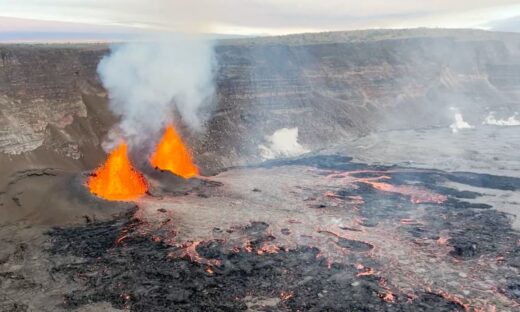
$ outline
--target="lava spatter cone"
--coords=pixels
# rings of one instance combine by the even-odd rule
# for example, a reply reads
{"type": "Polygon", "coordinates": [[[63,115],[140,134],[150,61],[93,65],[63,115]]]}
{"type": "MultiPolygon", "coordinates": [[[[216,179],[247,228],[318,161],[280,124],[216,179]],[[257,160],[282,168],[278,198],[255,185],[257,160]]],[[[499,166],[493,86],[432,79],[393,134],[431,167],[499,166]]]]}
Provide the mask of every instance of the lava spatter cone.
{"type": "Polygon", "coordinates": [[[151,165],[155,168],[172,172],[174,174],[187,179],[198,175],[199,173],[197,166],[193,162],[190,152],[176,131],[172,124],[169,124],[166,129],[163,136],[157,146],[155,151],[150,158],[151,165]]]}
{"type": "Polygon", "coordinates": [[[136,199],[147,192],[148,188],[145,178],[140,172],[136,170],[128,158],[127,149],[127,145],[123,142],[114,150],[110,154],[104,164],[97,168],[87,181],[87,185],[90,191],[97,196],[108,200],[123,201],[136,199]]]}

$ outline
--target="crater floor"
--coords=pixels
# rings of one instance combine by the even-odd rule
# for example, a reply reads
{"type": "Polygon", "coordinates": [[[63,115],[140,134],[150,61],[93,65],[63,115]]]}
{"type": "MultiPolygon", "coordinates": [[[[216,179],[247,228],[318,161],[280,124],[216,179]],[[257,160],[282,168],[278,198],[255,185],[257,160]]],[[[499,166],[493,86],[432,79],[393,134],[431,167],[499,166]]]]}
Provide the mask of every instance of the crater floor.
{"type": "Polygon", "coordinates": [[[2,234],[17,233],[2,250],[2,308],[15,311],[33,310],[48,311],[78,309],[95,311],[100,306],[133,311],[214,311],[237,310],[264,311],[346,311],[515,311],[519,306],[520,235],[511,227],[513,216],[493,208],[495,204],[480,192],[463,190],[452,185],[499,192],[517,192],[520,187],[520,178],[468,172],[450,172],[432,169],[362,164],[342,155],[315,155],[264,163],[258,166],[231,169],[212,177],[187,181],[175,179],[163,171],[149,175],[151,190],[127,213],[108,221],[90,221],[83,225],[53,228],[40,237],[34,228],[18,228],[14,225],[2,227],[2,234]]]}

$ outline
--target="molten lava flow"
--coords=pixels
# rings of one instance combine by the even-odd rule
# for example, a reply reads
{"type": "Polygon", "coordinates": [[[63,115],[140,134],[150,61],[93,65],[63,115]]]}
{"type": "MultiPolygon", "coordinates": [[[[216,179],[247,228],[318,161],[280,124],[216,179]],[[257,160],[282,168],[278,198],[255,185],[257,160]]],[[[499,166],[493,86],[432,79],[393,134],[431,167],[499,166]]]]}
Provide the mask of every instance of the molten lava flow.
{"type": "Polygon", "coordinates": [[[435,203],[440,204],[444,202],[448,199],[447,196],[439,194],[434,193],[422,188],[408,185],[394,185],[386,183],[380,182],[364,181],[360,181],[370,185],[374,188],[383,191],[393,193],[398,193],[402,195],[408,196],[412,202],[416,204],[423,203],[435,203]]]}
{"type": "Polygon", "coordinates": [[[109,200],[130,200],[135,199],[144,194],[147,190],[147,184],[144,178],[132,165],[127,155],[127,145],[123,142],[111,153],[105,163],[97,169],[87,181],[87,186],[92,193],[102,198],[109,200]]]}
{"type": "Polygon", "coordinates": [[[375,273],[374,269],[369,267],[365,267],[364,265],[358,263],[356,266],[356,267],[358,270],[357,276],[359,277],[362,276],[370,276],[375,274],[375,273]]]}
{"type": "Polygon", "coordinates": [[[258,256],[259,255],[266,254],[274,254],[279,252],[280,248],[277,246],[273,244],[268,243],[264,243],[257,251],[258,256]]]}
{"type": "Polygon", "coordinates": [[[286,301],[292,298],[293,296],[294,298],[294,293],[291,291],[282,291],[279,296],[279,297],[282,301],[286,301]]]}
{"type": "Polygon", "coordinates": [[[167,128],[161,140],[157,146],[155,152],[150,159],[151,165],[162,170],[167,170],[175,174],[184,178],[189,178],[198,175],[198,169],[193,162],[190,153],[180,137],[176,132],[172,124],[170,124],[167,128]]]}
{"type": "MultiPolygon", "coordinates": [[[[216,267],[221,265],[221,260],[215,259],[208,259],[203,257],[198,253],[197,248],[202,242],[200,241],[196,241],[194,242],[187,242],[183,245],[181,249],[169,253],[168,257],[173,259],[184,258],[188,258],[190,261],[206,265],[216,267]]],[[[213,273],[212,269],[210,274],[213,273]]]]}

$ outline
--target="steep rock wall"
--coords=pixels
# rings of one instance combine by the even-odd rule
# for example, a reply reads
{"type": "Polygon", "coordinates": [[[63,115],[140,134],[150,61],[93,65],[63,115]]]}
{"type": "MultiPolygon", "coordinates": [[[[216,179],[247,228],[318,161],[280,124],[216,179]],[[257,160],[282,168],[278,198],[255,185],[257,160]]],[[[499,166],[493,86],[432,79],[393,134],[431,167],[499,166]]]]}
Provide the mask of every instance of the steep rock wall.
{"type": "MultiPolygon", "coordinates": [[[[371,31],[297,35],[284,37],[233,40],[221,41],[216,48],[219,69],[216,82],[218,93],[213,113],[204,133],[190,133],[184,128],[185,136],[194,149],[195,157],[207,173],[223,167],[261,160],[258,146],[266,142],[265,137],[282,128],[299,127],[299,142],[309,149],[314,150],[336,144],[347,138],[390,129],[446,127],[452,122],[454,111],[460,111],[468,122],[477,125],[490,110],[507,115],[520,109],[520,35],[476,31],[409,30],[405,31],[371,31]]],[[[0,168],[2,174],[29,167],[55,166],[67,169],[91,169],[104,157],[100,144],[110,127],[117,119],[107,110],[107,97],[96,75],[96,65],[109,49],[104,45],[5,45],[0,47],[0,168]]]]}

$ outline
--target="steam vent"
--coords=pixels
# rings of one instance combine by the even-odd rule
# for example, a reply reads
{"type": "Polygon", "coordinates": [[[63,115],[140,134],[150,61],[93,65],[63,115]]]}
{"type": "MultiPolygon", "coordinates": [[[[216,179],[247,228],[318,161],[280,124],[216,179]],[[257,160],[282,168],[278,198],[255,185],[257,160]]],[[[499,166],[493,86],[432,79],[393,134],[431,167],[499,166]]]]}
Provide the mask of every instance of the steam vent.
{"type": "MultiPolygon", "coordinates": [[[[50,34],[58,43],[35,44],[0,43],[0,311],[144,311],[410,311],[520,312],[520,33],[422,28],[405,30],[377,30],[312,33],[270,37],[156,36],[145,40],[113,39],[119,43],[64,43],[84,40],[79,33],[50,34]]],[[[134,3],[140,14],[132,15],[133,5],[123,9],[118,25],[132,17],[132,25],[147,25],[140,17],[151,9],[134,3]]],[[[153,17],[155,27],[182,24],[186,19],[153,17]]],[[[261,22],[264,5],[258,3],[250,23],[261,22]]],[[[171,12],[175,2],[157,1],[158,11],[171,12]]],[[[29,41],[45,32],[39,31],[18,39],[10,41],[29,41]]],[[[260,33],[292,21],[289,17],[260,33]]],[[[315,29],[306,24],[289,29],[315,29]]],[[[291,32],[282,27],[274,34],[291,32]]],[[[0,26],[0,40],[6,36],[0,26]]]]}

